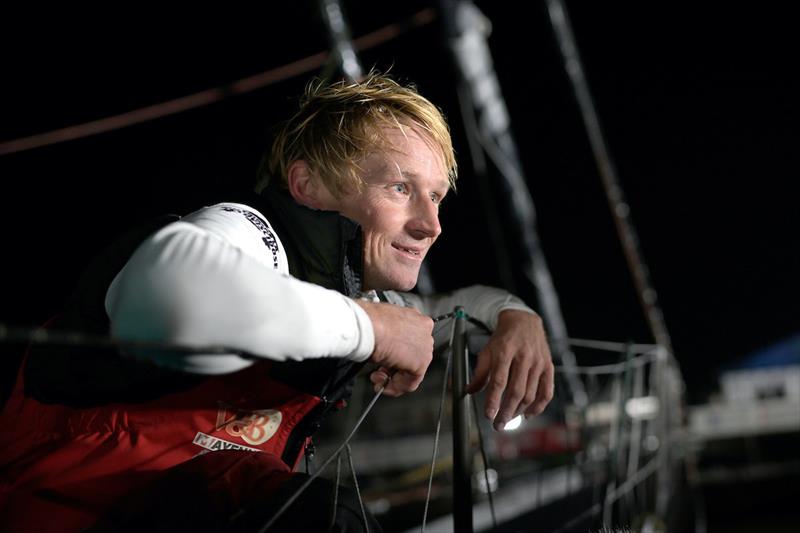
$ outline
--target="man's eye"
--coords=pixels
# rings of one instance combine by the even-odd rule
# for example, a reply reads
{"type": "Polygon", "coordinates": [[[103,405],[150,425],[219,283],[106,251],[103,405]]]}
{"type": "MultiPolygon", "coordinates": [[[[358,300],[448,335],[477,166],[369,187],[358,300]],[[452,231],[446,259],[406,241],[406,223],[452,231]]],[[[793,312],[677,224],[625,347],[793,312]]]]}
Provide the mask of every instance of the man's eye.
{"type": "Polygon", "coordinates": [[[405,184],[401,183],[396,183],[392,185],[392,188],[397,192],[404,194],[407,192],[407,188],[405,184]]]}

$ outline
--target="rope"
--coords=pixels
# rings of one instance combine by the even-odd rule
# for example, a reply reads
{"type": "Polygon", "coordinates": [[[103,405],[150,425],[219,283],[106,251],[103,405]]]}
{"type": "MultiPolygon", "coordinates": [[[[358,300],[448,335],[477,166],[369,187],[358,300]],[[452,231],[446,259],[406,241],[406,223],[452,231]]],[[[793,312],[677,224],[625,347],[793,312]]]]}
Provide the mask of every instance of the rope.
{"type": "MultiPolygon", "coordinates": [[[[82,138],[131,126],[212,104],[223,100],[230,96],[244,94],[320,68],[326,63],[329,53],[322,51],[278,67],[217,87],[205,90],[182,97],[105,118],[0,143],[0,156],[82,138]]],[[[426,8],[397,23],[390,24],[353,40],[354,49],[367,50],[389,41],[411,30],[428,24],[435,19],[435,11],[431,8],[426,8]]]]}

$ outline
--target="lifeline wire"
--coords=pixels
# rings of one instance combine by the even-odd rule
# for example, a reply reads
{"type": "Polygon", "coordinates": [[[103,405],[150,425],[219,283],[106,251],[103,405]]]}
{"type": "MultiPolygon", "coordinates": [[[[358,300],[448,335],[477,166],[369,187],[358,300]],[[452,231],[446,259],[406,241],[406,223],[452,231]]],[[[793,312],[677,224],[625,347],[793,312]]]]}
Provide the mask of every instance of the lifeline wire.
{"type": "Polygon", "coordinates": [[[604,374],[621,374],[626,372],[626,369],[635,369],[646,365],[658,359],[658,353],[648,353],[633,358],[628,362],[616,363],[605,365],[566,367],[562,365],[555,365],[556,372],[567,374],[599,375],[604,374]]]}
{"type": "Polygon", "coordinates": [[[329,531],[332,531],[335,525],[336,517],[337,514],[338,498],[340,484],[341,462],[341,457],[340,455],[337,456],[336,475],[336,479],[334,487],[334,494],[332,515],[330,524],[329,531]]]}
{"type": "Polygon", "coordinates": [[[486,453],[483,435],[482,431],[477,407],[477,403],[474,399],[471,402],[479,439],[479,446],[484,468],[484,475],[492,519],[493,529],[497,529],[497,522],[492,491],[488,475],[489,467],[488,457],[486,453]]]}
{"type": "Polygon", "coordinates": [[[355,468],[352,457],[351,448],[348,442],[345,449],[347,454],[347,457],[353,480],[354,487],[358,500],[366,533],[369,533],[369,526],[362,498],[359,487],[355,468]]]}
{"type": "MultiPolygon", "coordinates": [[[[448,353],[444,375],[442,391],[434,441],[434,445],[429,476],[425,503],[421,528],[421,533],[425,532],[426,523],[435,468],[436,457],[438,452],[438,446],[440,435],[441,423],[443,415],[447,388],[447,381],[450,370],[453,350],[452,349],[452,339],[455,329],[455,321],[452,328],[450,347],[448,349],[448,353]]],[[[447,318],[452,318],[455,313],[451,313],[447,318]]]]}
{"type": "Polygon", "coordinates": [[[44,328],[28,328],[12,326],[0,323],[0,342],[7,343],[19,343],[39,345],[51,345],[122,349],[126,348],[141,349],[151,349],[174,352],[189,355],[206,355],[211,356],[229,354],[235,354],[245,358],[259,358],[242,350],[221,346],[190,346],[158,341],[128,340],[121,340],[107,336],[82,333],[73,331],[51,330],[44,328]]]}

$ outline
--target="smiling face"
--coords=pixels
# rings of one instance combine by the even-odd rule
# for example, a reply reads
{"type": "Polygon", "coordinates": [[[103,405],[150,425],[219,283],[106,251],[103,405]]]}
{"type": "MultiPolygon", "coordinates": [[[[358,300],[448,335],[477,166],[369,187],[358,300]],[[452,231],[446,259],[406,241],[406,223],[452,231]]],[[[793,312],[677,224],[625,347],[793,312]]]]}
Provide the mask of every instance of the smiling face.
{"type": "Polygon", "coordinates": [[[371,155],[358,165],[362,168],[365,186],[361,192],[353,192],[338,199],[331,199],[332,203],[329,207],[361,225],[364,238],[364,288],[380,290],[390,289],[408,291],[415,286],[422,261],[441,232],[438,216],[439,205],[450,188],[442,156],[430,141],[414,128],[404,128],[405,133],[398,129],[386,130],[386,137],[393,149],[371,155]]]}

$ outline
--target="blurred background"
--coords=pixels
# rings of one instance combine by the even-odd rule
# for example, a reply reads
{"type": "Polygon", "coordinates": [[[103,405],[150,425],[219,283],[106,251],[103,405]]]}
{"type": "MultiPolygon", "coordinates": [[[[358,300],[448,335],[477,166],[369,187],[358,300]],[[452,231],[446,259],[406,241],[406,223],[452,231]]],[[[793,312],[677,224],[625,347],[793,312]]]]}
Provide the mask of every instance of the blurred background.
{"type": "MultiPolygon", "coordinates": [[[[554,31],[553,2],[372,2],[350,0],[341,3],[360,64],[416,84],[449,118],[460,163],[458,190],[442,207],[443,236],[426,261],[437,292],[475,283],[507,287],[541,310],[541,293],[529,282],[524,234],[535,229],[569,338],[618,342],[612,345],[571,344],[578,366],[616,365],[607,372],[559,373],[559,396],[544,415],[510,432],[482,431],[492,474],[486,476],[475,439],[476,529],[489,528],[488,493],[493,493],[499,531],[587,531],[609,525],[639,530],[702,531],[794,531],[800,520],[789,494],[800,479],[800,245],[800,210],[792,182],[798,178],[799,78],[793,17],[775,6],[707,7],[669,3],[566,3],[582,68],[640,247],[671,344],[671,353],[656,347],[621,245],[581,110],[554,31]],[[480,63],[478,80],[497,79],[486,88],[508,113],[484,111],[474,98],[481,86],[463,83],[445,36],[466,4],[491,53],[491,64],[480,63]],[[474,121],[506,116],[505,139],[513,139],[523,188],[504,190],[502,164],[484,154],[485,172],[475,171],[474,121]],[[536,209],[536,225],[519,229],[508,201],[531,196],[536,209]],[[588,403],[574,402],[575,386],[586,392],[588,403]]],[[[77,7],[9,8],[2,21],[3,72],[0,173],[4,184],[2,218],[3,252],[0,323],[34,328],[59,310],[89,259],[128,227],[165,212],[184,214],[250,186],[273,127],[292,110],[304,85],[331,63],[331,38],[319,2],[305,0],[258,9],[241,6],[173,12],[140,6],[108,11],[77,7]],[[73,132],[104,130],[72,140],[73,132]],[[61,130],[94,122],[84,130],[61,130]]],[[[399,400],[381,399],[353,446],[366,501],[388,531],[404,531],[420,524],[444,372],[442,357],[419,393],[399,400]]],[[[452,504],[446,415],[428,523],[447,531],[452,504]]],[[[357,387],[352,407],[325,427],[319,457],[337,442],[370,391],[357,387]]],[[[19,363],[19,346],[3,345],[2,376],[6,391],[19,363]]]]}

